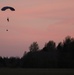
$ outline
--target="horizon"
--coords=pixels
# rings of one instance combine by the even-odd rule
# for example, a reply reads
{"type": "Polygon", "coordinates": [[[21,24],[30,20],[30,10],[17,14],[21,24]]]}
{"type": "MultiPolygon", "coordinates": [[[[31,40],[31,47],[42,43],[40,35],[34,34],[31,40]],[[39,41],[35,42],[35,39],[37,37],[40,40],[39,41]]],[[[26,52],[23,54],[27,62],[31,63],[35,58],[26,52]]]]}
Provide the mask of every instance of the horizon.
{"type": "Polygon", "coordinates": [[[66,36],[69,36],[74,37],[74,1],[72,0],[51,0],[53,1],[49,0],[23,0],[19,1],[21,0],[16,1],[11,0],[3,1],[1,0],[0,3],[0,56],[10,57],[11,56],[19,56],[19,57],[23,56],[23,55],[25,51],[29,51],[29,49],[28,49],[31,44],[36,41],[39,45],[40,49],[44,47],[45,43],[51,40],[55,41],[56,43],[60,43],[59,42],[64,40],[66,36]],[[3,11],[1,11],[1,8],[5,6],[10,6],[15,8],[15,11],[14,12],[9,10],[3,11]],[[11,22],[7,22],[7,17],[9,17],[10,21],[11,22]],[[6,32],[6,30],[7,29],[10,31],[6,32]]]}

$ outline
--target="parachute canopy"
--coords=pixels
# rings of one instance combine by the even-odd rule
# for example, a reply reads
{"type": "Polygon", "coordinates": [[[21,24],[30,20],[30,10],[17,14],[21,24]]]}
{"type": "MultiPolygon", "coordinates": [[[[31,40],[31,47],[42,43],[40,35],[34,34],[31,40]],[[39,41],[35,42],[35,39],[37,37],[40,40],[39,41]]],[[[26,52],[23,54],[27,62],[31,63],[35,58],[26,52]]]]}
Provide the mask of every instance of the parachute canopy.
{"type": "Polygon", "coordinates": [[[15,9],[14,8],[9,6],[6,6],[4,7],[0,10],[4,11],[8,9],[12,10],[10,11],[15,11],[15,9]]]}

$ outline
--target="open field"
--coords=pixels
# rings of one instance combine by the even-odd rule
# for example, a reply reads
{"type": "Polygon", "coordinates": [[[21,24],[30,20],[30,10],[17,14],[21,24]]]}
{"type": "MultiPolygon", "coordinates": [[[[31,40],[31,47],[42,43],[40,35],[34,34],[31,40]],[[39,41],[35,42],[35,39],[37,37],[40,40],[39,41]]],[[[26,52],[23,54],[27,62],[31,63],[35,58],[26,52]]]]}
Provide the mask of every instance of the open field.
{"type": "Polygon", "coordinates": [[[0,70],[0,75],[74,75],[74,69],[10,69],[6,68],[8,69],[3,68],[1,69],[0,70]]]}

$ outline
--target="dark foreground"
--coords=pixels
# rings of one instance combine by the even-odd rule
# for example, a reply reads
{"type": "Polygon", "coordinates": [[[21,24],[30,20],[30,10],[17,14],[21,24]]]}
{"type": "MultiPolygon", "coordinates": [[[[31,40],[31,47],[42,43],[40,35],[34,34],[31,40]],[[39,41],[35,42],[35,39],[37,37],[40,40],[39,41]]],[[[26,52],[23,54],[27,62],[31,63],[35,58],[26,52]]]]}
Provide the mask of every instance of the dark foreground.
{"type": "Polygon", "coordinates": [[[4,68],[0,69],[0,75],[74,75],[74,69],[7,69],[4,68]]]}

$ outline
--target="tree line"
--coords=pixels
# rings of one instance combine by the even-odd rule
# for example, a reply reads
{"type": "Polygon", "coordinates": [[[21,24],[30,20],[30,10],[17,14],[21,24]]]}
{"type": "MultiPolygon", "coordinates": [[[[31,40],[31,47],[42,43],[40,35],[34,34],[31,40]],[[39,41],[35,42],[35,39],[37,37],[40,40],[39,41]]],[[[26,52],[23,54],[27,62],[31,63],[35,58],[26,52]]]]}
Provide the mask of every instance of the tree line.
{"type": "Polygon", "coordinates": [[[23,56],[21,58],[17,57],[9,57],[11,58],[5,57],[1,57],[0,55],[0,68],[74,68],[74,38],[73,38],[69,36],[67,36],[63,42],[59,42],[57,46],[56,43],[52,40],[51,40],[47,43],[45,45],[40,51],[39,46],[37,42],[33,42],[30,46],[29,48],[29,52],[25,52],[23,56]]]}

